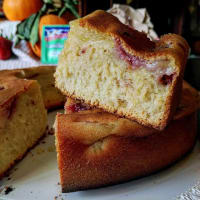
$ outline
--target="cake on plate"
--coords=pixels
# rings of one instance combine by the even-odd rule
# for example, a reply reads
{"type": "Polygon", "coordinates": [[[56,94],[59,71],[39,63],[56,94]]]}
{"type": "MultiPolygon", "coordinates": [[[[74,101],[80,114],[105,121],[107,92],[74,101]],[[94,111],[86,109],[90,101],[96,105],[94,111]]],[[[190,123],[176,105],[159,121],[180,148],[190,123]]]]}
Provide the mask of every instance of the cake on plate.
{"type": "Polygon", "coordinates": [[[168,166],[176,161],[192,149],[195,143],[196,133],[196,112],[199,105],[199,97],[197,91],[184,81],[181,101],[173,119],[163,131],[159,131],[148,127],[143,126],[131,120],[119,117],[109,113],[94,109],[90,107],[69,99],[65,106],[66,114],[57,114],[55,125],[57,156],[62,192],[68,192],[81,190],[100,187],[119,183],[150,174],[168,166]]]}

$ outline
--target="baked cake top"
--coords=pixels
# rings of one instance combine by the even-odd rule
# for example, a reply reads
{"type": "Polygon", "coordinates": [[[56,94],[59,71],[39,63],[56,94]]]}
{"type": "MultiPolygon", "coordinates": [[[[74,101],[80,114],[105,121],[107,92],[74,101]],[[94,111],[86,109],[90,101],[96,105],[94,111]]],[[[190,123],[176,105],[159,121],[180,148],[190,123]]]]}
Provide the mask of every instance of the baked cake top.
{"type": "Polygon", "coordinates": [[[188,55],[189,49],[188,43],[181,36],[174,34],[168,34],[164,35],[157,41],[152,41],[148,38],[146,34],[138,31],[128,26],[123,24],[115,17],[113,15],[102,10],[98,10],[82,18],[75,20],[70,23],[71,26],[76,26],[78,25],[82,27],[95,30],[95,31],[104,33],[109,35],[115,38],[119,45],[126,49],[127,52],[142,59],[152,59],[152,61],[158,56],[171,57],[176,59],[176,62],[181,62],[176,65],[180,67],[185,65],[185,62],[188,55]]]}
{"type": "Polygon", "coordinates": [[[0,104],[1,108],[10,101],[13,97],[22,92],[27,90],[32,83],[33,85],[34,80],[30,80],[22,79],[21,77],[22,75],[19,70],[6,70],[0,72],[0,104]]]}

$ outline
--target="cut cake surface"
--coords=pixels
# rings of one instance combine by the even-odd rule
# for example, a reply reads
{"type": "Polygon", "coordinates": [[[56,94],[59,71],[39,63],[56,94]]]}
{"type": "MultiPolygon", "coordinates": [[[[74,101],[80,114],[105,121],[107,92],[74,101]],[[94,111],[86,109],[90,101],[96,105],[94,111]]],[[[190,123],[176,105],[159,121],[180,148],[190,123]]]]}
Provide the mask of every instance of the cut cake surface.
{"type": "Polygon", "coordinates": [[[20,159],[24,156],[28,149],[30,149],[44,134],[46,129],[47,123],[47,113],[43,101],[39,84],[38,85],[37,81],[31,80],[20,79],[14,76],[10,76],[0,72],[0,177],[4,175],[6,171],[16,163],[20,159]]]}
{"type": "Polygon", "coordinates": [[[83,18],[70,22],[70,30],[67,41],[59,59],[59,63],[55,73],[56,85],[64,94],[70,97],[82,100],[89,105],[104,109],[105,111],[134,120],[144,125],[156,128],[162,130],[169,122],[178,104],[181,91],[182,79],[189,49],[187,42],[181,36],[173,34],[168,34],[161,37],[160,40],[154,42],[149,40],[146,35],[135,30],[121,23],[117,18],[106,12],[99,10],[83,18]]]}
{"type": "Polygon", "coordinates": [[[55,108],[64,104],[65,98],[58,89],[54,87],[54,79],[53,74],[55,71],[55,67],[51,66],[41,66],[32,68],[8,70],[0,71],[0,144],[0,177],[2,177],[16,162],[22,158],[29,149],[33,147],[44,134],[47,126],[47,110],[55,108]]]}

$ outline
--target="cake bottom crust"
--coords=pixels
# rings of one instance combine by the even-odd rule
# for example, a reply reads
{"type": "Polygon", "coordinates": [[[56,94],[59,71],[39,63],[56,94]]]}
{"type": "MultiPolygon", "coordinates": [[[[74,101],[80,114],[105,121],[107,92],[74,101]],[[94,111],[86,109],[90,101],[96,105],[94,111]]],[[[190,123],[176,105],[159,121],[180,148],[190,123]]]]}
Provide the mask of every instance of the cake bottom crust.
{"type": "MultiPolygon", "coordinates": [[[[193,113],[177,120],[172,121],[166,129],[158,134],[154,134],[144,137],[112,135],[106,136],[95,141],[86,137],[88,137],[88,132],[94,133],[97,129],[96,128],[99,124],[104,127],[109,125],[109,121],[107,124],[96,121],[92,123],[82,121],[87,121],[85,114],[75,114],[70,115],[58,114],[56,120],[56,142],[58,157],[58,163],[62,188],[62,192],[69,192],[94,188],[115,184],[127,181],[150,174],[168,166],[178,160],[190,150],[191,150],[195,143],[196,133],[196,114],[194,111],[193,113]],[[87,123],[90,123],[90,128],[87,132],[84,132],[87,123]],[[74,124],[78,126],[77,130],[72,128],[74,124]]],[[[95,113],[94,115],[99,115],[99,113],[95,113]]]]}

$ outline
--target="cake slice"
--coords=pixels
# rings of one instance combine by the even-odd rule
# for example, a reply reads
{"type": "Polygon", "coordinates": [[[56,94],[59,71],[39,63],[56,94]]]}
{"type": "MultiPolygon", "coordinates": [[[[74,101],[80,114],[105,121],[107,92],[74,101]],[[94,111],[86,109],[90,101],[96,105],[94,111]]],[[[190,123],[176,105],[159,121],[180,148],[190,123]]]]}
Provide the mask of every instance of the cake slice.
{"type": "Polygon", "coordinates": [[[0,177],[4,175],[6,171],[14,165],[18,160],[22,158],[29,149],[35,145],[40,138],[44,135],[47,125],[47,113],[44,105],[40,88],[39,84],[34,80],[30,80],[20,79],[17,77],[4,72],[0,73],[0,177]]]}
{"type": "Polygon", "coordinates": [[[21,69],[7,70],[0,71],[0,144],[0,177],[4,175],[16,162],[21,159],[30,148],[33,147],[44,134],[47,126],[47,109],[50,110],[58,107],[64,104],[66,97],[54,86],[55,80],[53,76],[55,70],[55,66],[40,66],[42,67],[37,67],[21,69]]]}
{"type": "MultiPolygon", "coordinates": [[[[196,112],[199,106],[199,97],[197,92],[186,83],[184,83],[181,102],[174,117],[165,130],[159,132],[153,128],[145,127],[133,121],[126,119],[104,112],[94,112],[93,109],[89,109],[84,106],[85,110],[71,110],[69,106],[74,106],[76,102],[70,100],[66,107],[66,112],[72,114],[57,114],[55,126],[56,130],[56,142],[58,165],[59,169],[62,192],[68,192],[93,188],[115,184],[146,175],[166,167],[179,159],[195,145],[197,130],[196,132],[197,123],[196,112]]],[[[77,106],[80,107],[79,101],[77,106]]]]}
{"type": "Polygon", "coordinates": [[[87,104],[103,109],[108,112],[134,120],[144,125],[156,128],[162,130],[167,125],[173,114],[178,104],[181,91],[182,79],[189,49],[187,42],[181,36],[173,34],[168,34],[161,37],[159,41],[154,42],[149,40],[145,34],[137,31],[123,24],[115,17],[104,11],[99,10],[87,16],[71,22],[69,35],[59,59],[59,63],[55,73],[56,85],[64,94],[70,97],[82,100],[87,104]]]}

